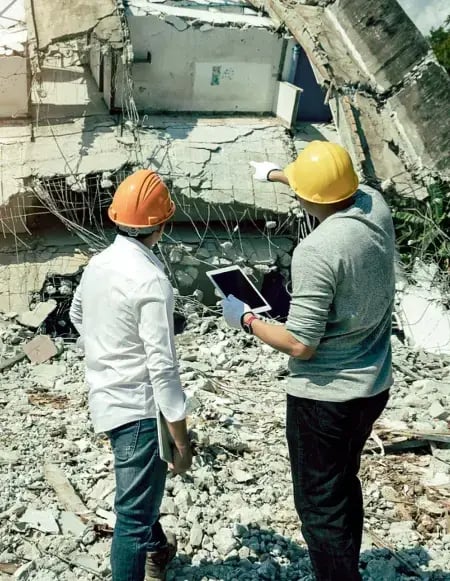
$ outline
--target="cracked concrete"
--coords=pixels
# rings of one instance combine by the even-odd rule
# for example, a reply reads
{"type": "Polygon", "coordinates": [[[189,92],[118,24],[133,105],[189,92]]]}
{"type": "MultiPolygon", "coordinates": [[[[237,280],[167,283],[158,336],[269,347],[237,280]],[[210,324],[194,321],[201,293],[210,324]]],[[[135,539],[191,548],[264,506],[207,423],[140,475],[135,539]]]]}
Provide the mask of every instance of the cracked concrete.
{"type": "Polygon", "coordinates": [[[209,11],[207,5],[198,3],[198,8],[186,7],[179,2],[174,3],[166,2],[158,2],[147,0],[129,0],[127,3],[127,10],[128,14],[134,16],[155,15],[173,26],[179,31],[184,31],[191,25],[203,26],[205,22],[216,27],[224,26],[228,27],[251,27],[273,29],[277,26],[270,18],[258,15],[255,11],[250,10],[246,13],[235,13],[238,11],[211,10],[211,5],[209,11]]]}
{"type": "Polygon", "coordinates": [[[118,15],[117,4],[114,0],[97,0],[93,2],[86,0],[58,0],[57,10],[51,10],[51,18],[49,18],[49,4],[47,0],[31,0],[29,20],[34,23],[37,45],[39,50],[43,50],[58,41],[67,40],[82,36],[94,31],[98,37],[113,43],[120,43],[122,37],[120,20],[118,15]]]}
{"type": "MultiPolygon", "coordinates": [[[[16,232],[24,231],[17,222],[27,211],[26,192],[32,178],[51,178],[58,175],[84,175],[96,172],[113,171],[126,165],[149,165],[156,168],[170,182],[180,204],[179,220],[185,221],[193,217],[186,209],[193,199],[199,207],[200,214],[206,211],[204,204],[218,204],[238,216],[248,211],[254,218],[263,217],[267,214],[287,215],[291,201],[288,188],[278,184],[253,182],[249,161],[271,159],[283,166],[293,159],[295,152],[294,144],[286,129],[274,119],[236,118],[227,120],[227,125],[223,125],[223,120],[191,117],[147,117],[145,126],[139,129],[140,151],[147,152],[144,159],[140,158],[131,135],[125,132],[119,137],[118,130],[110,118],[95,116],[75,119],[71,122],[34,128],[34,141],[23,140],[17,143],[0,145],[1,167],[3,172],[2,215],[4,225],[14,219],[16,232]],[[18,195],[23,203],[16,205],[18,195]]],[[[320,128],[305,136],[304,142],[320,135],[320,128]]]]}

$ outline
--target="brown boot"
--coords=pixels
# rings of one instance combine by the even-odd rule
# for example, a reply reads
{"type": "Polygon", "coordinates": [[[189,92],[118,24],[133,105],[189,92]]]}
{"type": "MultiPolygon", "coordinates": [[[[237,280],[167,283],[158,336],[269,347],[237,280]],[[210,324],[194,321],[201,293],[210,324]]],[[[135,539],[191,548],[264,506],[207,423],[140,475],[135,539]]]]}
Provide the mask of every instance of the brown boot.
{"type": "Polygon", "coordinates": [[[168,566],[175,556],[177,551],[177,544],[175,536],[171,534],[167,534],[167,546],[159,551],[153,552],[147,554],[145,571],[146,573],[145,581],[164,581],[166,578],[166,574],[168,566]]]}

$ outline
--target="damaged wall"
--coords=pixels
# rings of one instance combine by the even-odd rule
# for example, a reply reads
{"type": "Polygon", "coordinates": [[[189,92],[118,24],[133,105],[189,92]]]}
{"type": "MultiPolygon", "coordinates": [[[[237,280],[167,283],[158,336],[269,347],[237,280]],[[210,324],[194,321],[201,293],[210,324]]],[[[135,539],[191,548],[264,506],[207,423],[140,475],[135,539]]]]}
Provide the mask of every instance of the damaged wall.
{"type": "Polygon", "coordinates": [[[29,112],[29,83],[28,66],[26,57],[18,55],[4,56],[0,56],[0,117],[26,117],[29,112]]]}
{"type": "MultiPolygon", "coordinates": [[[[159,249],[172,283],[181,295],[194,294],[210,306],[217,301],[212,284],[206,276],[206,271],[239,263],[260,287],[266,275],[275,271],[283,273],[287,281],[291,253],[294,243],[292,238],[281,236],[262,226],[260,232],[230,234],[224,228],[216,227],[213,234],[205,230],[196,230],[182,225],[170,228],[159,249]]],[[[0,242],[0,312],[20,314],[26,312],[36,296],[40,294],[49,278],[58,277],[73,279],[84,268],[93,252],[88,244],[81,244],[76,236],[63,232],[23,238],[29,246],[18,250],[13,236],[0,242]]],[[[114,239],[114,229],[107,232],[108,240],[114,239]]]]}
{"type": "Polygon", "coordinates": [[[57,42],[83,36],[94,30],[97,36],[112,43],[120,43],[122,37],[121,26],[116,0],[97,0],[93,2],[89,0],[58,0],[56,9],[51,9],[51,17],[49,17],[49,0],[26,0],[28,4],[28,21],[30,26],[34,26],[37,46],[40,51],[57,42]]]}
{"type": "Polygon", "coordinates": [[[438,65],[423,37],[395,0],[329,0],[325,1],[311,0],[292,3],[287,0],[252,0],[252,4],[265,9],[275,19],[286,25],[306,50],[323,85],[330,87],[335,102],[333,111],[342,111],[341,100],[347,98],[351,104],[346,115],[337,115],[335,119],[342,133],[344,143],[351,141],[355,150],[363,149],[362,164],[367,175],[381,180],[392,179],[399,189],[410,194],[418,189],[417,183],[429,176],[439,176],[443,179],[450,179],[450,168],[448,153],[450,146],[450,80],[444,69],[438,65]]]}
{"type": "Polygon", "coordinates": [[[181,30],[155,16],[128,16],[128,20],[135,61],[132,70],[135,102],[139,110],[164,111],[271,112],[277,79],[283,54],[283,40],[272,32],[264,29],[219,28],[208,25],[194,27],[185,23],[185,29],[181,30]]]}
{"type": "Polygon", "coordinates": [[[23,0],[11,0],[1,7],[0,16],[0,118],[17,117],[26,117],[29,112],[29,86],[30,82],[27,58],[27,30],[25,22],[25,10],[23,0]]]}

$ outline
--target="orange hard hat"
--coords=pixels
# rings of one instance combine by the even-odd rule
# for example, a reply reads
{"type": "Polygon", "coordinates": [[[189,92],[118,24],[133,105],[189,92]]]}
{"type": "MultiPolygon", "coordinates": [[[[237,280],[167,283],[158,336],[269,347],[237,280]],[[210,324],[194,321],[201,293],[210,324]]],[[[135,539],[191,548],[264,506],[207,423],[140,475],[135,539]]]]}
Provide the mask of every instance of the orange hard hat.
{"type": "Polygon", "coordinates": [[[175,211],[175,205],[165,184],[159,175],[150,169],[142,169],[127,177],[118,187],[108,210],[108,216],[116,225],[125,229],[148,230],[165,222],[171,218],[175,211]]]}

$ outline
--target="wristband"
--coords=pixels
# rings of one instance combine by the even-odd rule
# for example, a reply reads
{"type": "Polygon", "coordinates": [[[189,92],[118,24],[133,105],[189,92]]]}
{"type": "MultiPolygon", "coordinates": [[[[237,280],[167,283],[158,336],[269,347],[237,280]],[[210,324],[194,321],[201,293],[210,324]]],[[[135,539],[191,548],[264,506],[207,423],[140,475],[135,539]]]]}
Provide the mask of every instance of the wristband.
{"type": "Polygon", "coordinates": [[[241,324],[244,331],[249,334],[253,335],[252,323],[256,320],[260,318],[259,317],[253,313],[245,313],[242,318],[242,320],[241,324]],[[247,322],[243,321],[246,314],[250,314],[250,316],[247,322]]]}

